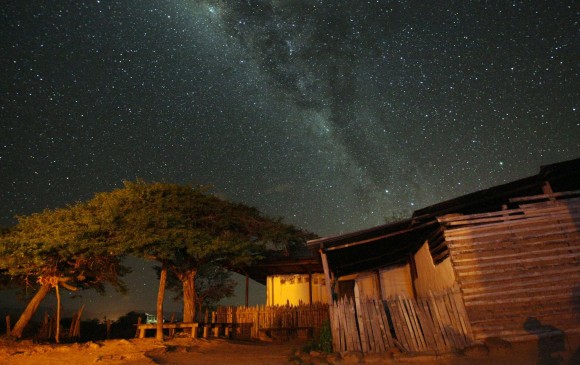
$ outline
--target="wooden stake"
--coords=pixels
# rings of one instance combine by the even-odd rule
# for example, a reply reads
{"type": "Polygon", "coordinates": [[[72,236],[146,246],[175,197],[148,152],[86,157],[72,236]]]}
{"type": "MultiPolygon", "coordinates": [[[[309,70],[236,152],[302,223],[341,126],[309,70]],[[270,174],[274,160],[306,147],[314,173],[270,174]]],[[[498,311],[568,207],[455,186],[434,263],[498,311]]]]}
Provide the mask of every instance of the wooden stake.
{"type": "Polygon", "coordinates": [[[11,336],[11,330],[10,315],[7,315],[6,318],[6,325],[7,337],[10,338],[11,336]]]}
{"type": "Polygon", "coordinates": [[[249,277],[247,273],[246,272],[245,279],[245,305],[247,308],[249,301],[249,277]]]}
{"type": "Polygon", "coordinates": [[[60,327],[61,307],[61,300],[60,295],[59,286],[58,283],[55,287],[56,294],[57,300],[56,322],[55,339],[56,342],[59,343],[60,327]]]}

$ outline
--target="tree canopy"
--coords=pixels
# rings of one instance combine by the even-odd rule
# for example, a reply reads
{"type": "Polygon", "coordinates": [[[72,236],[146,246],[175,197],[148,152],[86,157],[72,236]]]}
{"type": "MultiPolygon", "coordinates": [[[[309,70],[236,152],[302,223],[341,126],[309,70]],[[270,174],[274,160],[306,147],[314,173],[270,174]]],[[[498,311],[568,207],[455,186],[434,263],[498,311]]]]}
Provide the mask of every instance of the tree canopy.
{"type": "Polygon", "coordinates": [[[0,236],[0,272],[14,281],[29,286],[40,286],[40,288],[13,329],[13,335],[18,338],[40,303],[52,288],[58,289],[60,285],[72,291],[93,288],[103,293],[106,282],[121,290],[125,289],[121,277],[129,270],[121,265],[120,253],[108,245],[104,232],[97,223],[98,207],[88,203],[79,203],[70,206],[19,217],[17,225],[0,236]]]}
{"type": "Polygon", "coordinates": [[[142,181],[125,182],[124,188],[107,193],[100,193],[95,198],[103,208],[110,224],[109,240],[116,242],[115,246],[124,247],[127,253],[162,263],[160,274],[161,282],[160,291],[164,286],[168,269],[182,284],[184,307],[184,321],[193,321],[198,297],[195,284],[196,277],[200,269],[206,265],[211,265],[229,269],[238,269],[249,265],[263,257],[263,253],[273,247],[286,247],[303,243],[308,234],[290,225],[282,223],[280,219],[272,219],[264,216],[255,208],[241,204],[228,202],[208,193],[207,188],[165,183],[146,183],[142,181]]]}
{"type": "MultiPolygon", "coordinates": [[[[21,318],[33,314],[40,302],[51,288],[55,288],[58,297],[58,287],[63,286],[69,289],[92,288],[103,291],[105,282],[122,289],[123,284],[120,278],[128,270],[120,264],[123,255],[135,255],[161,264],[157,312],[161,320],[163,310],[162,305],[168,269],[181,282],[184,305],[184,321],[193,321],[198,295],[196,289],[196,277],[201,269],[240,270],[263,257],[271,249],[289,249],[293,246],[302,244],[311,235],[281,221],[264,216],[256,208],[226,201],[210,194],[205,187],[163,183],[149,183],[139,180],[135,182],[125,182],[123,188],[97,194],[89,201],[24,217],[18,217],[18,224],[0,235],[0,274],[30,285],[38,283],[41,287],[21,318]]],[[[231,291],[225,287],[223,292],[204,290],[202,298],[214,300],[216,295],[226,295],[231,291]]],[[[219,278],[224,285],[229,283],[223,275],[206,275],[204,280],[219,278]]],[[[17,338],[26,322],[19,321],[15,327],[17,338]]],[[[163,338],[160,325],[157,336],[163,338]]],[[[200,280],[197,288],[204,288],[200,280]]]]}

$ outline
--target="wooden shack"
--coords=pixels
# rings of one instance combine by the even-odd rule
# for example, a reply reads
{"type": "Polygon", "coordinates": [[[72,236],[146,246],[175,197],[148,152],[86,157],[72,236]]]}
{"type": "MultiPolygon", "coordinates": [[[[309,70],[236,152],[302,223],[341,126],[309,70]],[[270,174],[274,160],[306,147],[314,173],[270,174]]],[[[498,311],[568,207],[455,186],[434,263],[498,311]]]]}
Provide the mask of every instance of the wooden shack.
{"type": "MultiPolygon", "coordinates": [[[[419,350],[428,350],[433,347],[456,348],[490,337],[498,337],[514,341],[557,333],[580,333],[580,159],[540,167],[539,174],[443,202],[414,212],[410,219],[346,234],[309,241],[308,246],[319,251],[328,285],[328,295],[335,299],[353,297],[356,304],[368,299],[387,301],[396,298],[410,298],[418,301],[446,293],[457,293],[459,300],[455,303],[446,299],[452,310],[459,314],[446,314],[456,327],[451,333],[443,333],[440,341],[452,341],[456,331],[462,331],[461,340],[447,346],[439,346],[433,333],[448,331],[441,318],[435,318],[433,323],[421,323],[425,313],[438,314],[426,307],[426,312],[404,318],[408,323],[409,330],[400,329],[400,337],[409,332],[409,347],[414,340],[419,350]]],[[[360,331],[365,324],[359,321],[358,330],[361,344],[371,341],[360,331]]],[[[395,336],[399,336],[392,320],[388,323],[395,336]]],[[[409,313],[414,313],[416,304],[408,304],[409,313]]]]}

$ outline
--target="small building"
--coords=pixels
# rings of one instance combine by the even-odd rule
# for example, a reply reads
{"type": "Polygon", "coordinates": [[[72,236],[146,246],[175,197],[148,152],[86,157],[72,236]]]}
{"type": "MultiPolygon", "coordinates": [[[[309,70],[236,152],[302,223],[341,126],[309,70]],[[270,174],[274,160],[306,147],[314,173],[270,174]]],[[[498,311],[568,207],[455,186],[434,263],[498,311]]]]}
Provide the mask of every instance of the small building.
{"type": "Polygon", "coordinates": [[[146,313],[145,312],[146,318],[146,324],[156,324],[157,322],[157,315],[146,313]]]}
{"type": "Polygon", "coordinates": [[[288,252],[284,251],[272,251],[266,259],[245,269],[245,275],[266,286],[266,306],[307,304],[318,303],[328,303],[328,298],[325,279],[319,255],[314,251],[309,250],[305,247],[295,247],[288,252]]]}
{"type": "MultiPolygon", "coordinates": [[[[415,211],[410,219],[336,236],[315,239],[308,242],[310,248],[319,252],[324,270],[328,298],[353,298],[357,304],[363,299],[385,300],[396,297],[425,298],[454,289],[460,295],[469,323],[457,321],[458,325],[468,328],[476,341],[491,337],[498,337],[510,340],[521,340],[556,333],[580,333],[580,159],[540,167],[539,174],[456,198],[415,211]]],[[[413,325],[419,333],[422,326],[419,319],[413,325]]]]}

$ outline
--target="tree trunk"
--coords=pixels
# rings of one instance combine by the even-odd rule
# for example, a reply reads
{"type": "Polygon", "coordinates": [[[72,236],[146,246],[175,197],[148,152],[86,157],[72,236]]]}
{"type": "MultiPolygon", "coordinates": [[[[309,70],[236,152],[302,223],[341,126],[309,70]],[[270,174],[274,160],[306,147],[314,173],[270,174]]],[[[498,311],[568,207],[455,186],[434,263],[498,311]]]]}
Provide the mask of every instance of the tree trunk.
{"type": "Polygon", "coordinates": [[[59,287],[58,283],[55,287],[56,296],[57,300],[56,321],[55,339],[56,343],[59,343],[60,329],[61,306],[61,300],[59,288],[59,287]]]}
{"type": "Polygon", "coordinates": [[[195,279],[197,272],[196,270],[192,270],[187,272],[182,276],[183,298],[183,322],[188,323],[195,321],[196,305],[195,279]]]}
{"type": "Polygon", "coordinates": [[[14,326],[11,333],[13,337],[17,338],[21,338],[24,329],[31,319],[37,310],[40,304],[46,296],[51,290],[51,284],[43,284],[39,289],[34,296],[30,301],[22,314],[17,322],[14,326]]]}
{"type": "Polygon", "coordinates": [[[165,262],[163,262],[160,274],[160,279],[158,292],[156,312],[157,316],[156,336],[156,340],[163,341],[164,338],[163,333],[163,308],[164,294],[166,285],[167,273],[167,266],[165,262]]]}

